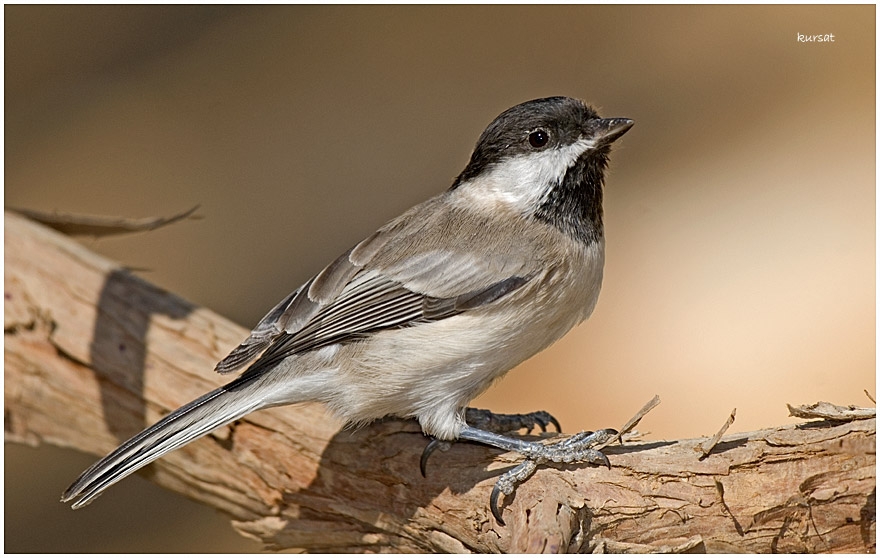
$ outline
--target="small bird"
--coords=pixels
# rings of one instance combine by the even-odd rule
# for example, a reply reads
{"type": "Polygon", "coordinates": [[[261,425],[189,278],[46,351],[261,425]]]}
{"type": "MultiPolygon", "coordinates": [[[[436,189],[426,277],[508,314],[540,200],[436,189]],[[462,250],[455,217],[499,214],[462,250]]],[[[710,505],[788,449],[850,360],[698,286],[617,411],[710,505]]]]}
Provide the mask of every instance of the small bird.
{"type": "MultiPolygon", "coordinates": [[[[583,432],[560,442],[545,444],[501,434],[511,421],[467,408],[468,403],[516,365],[549,346],[592,313],[600,291],[604,266],[603,185],[611,144],[633,126],[632,119],[603,117],[582,101],[562,96],[530,100],[504,111],[483,131],[467,164],[448,190],[405,212],[344,253],[270,310],[241,344],[215,366],[220,375],[243,371],[237,378],[183,406],[135,436],[86,470],[61,496],[76,509],[85,506],[113,484],[165,454],[259,409],[303,402],[320,402],[349,425],[361,425],[386,416],[415,419],[434,442],[471,441],[522,454],[530,466],[508,472],[499,479],[489,503],[497,521],[504,525],[495,500],[499,492],[508,494],[542,462],[583,462],[608,465],[608,459],[594,447],[610,439],[614,431],[583,432]]],[[[520,425],[544,427],[555,420],[544,412],[518,416],[520,425]]],[[[423,463],[436,444],[430,445],[423,457],[423,463]]]]}

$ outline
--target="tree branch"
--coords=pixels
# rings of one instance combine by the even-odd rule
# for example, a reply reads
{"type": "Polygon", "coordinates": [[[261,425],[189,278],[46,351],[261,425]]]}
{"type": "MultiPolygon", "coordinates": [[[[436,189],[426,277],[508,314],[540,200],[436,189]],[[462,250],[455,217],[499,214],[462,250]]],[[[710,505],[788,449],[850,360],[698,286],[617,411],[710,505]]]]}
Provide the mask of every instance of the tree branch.
{"type": "MultiPolygon", "coordinates": [[[[358,430],[344,430],[317,405],[304,405],[259,412],[165,457],[144,470],[157,483],[230,514],[236,529],[277,549],[295,548],[326,551],[618,551],[873,552],[875,548],[875,420],[820,421],[725,436],[704,459],[696,448],[704,440],[633,442],[606,447],[613,468],[543,467],[503,503],[506,527],[497,526],[486,507],[495,476],[517,463],[517,456],[462,443],[432,457],[425,480],[419,474],[419,457],[426,441],[413,421],[386,420],[358,430]]],[[[248,333],[237,325],[151,285],[60,234],[8,212],[5,217],[5,440],[32,444],[49,443],[102,455],[165,413],[220,384],[212,366],[248,333]]]]}

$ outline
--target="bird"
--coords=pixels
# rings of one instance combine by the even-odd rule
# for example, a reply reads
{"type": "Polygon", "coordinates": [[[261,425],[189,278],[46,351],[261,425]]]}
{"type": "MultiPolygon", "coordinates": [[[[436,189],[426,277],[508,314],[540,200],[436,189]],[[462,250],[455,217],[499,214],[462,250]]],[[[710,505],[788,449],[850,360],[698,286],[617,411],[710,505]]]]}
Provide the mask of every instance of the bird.
{"type": "MultiPolygon", "coordinates": [[[[634,125],[630,118],[601,118],[593,107],[578,99],[558,95],[527,101],[503,111],[481,132],[467,164],[448,189],[404,212],[346,251],[270,310],[245,340],[214,367],[219,374],[241,373],[232,381],[180,407],[130,439],[82,473],[61,496],[76,510],[90,503],[112,485],[160,457],[216,429],[260,409],[305,402],[320,402],[348,425],[359,426],[384,417],[415,418],[426,436],[438,443],[469,441],[519,453],[525,458],[522,466],[502,475],[493,490],[489,506],[500,525],[504,524],[495,499],[510,492],[542,462],[610,463],[596,446],[612,437],[614,430],[586,431],[552,444],[529,441],[503,433],[504,417],[470,410],[467,404],[515,366],[551,345],[590,316],[597,302],[602,282],[605,252],[602,198],[611,145],[634,125]]],[[[519,415],[524,425],[558,423],[549,414],[519,415]]],[[[423,464],[435,444],[423,454],[423,464]]]]}

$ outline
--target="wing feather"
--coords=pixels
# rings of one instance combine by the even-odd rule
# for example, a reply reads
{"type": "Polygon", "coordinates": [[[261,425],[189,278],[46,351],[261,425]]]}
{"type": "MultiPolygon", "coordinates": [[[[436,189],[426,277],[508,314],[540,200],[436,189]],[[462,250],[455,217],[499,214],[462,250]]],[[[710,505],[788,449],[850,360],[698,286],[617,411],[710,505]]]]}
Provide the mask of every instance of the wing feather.
{"type": "Polygon", "coordinates": [[[263,318],[247,339],[216,366],[219,372],[225,373],[240,369],[256,358],[247,373],[257,373],[291,355],[335,343],[358,339],[382,329],[411,326],[442,319],[488,304],[525,285],[542,267],[532,258],[535,250],[529,241],[499,244],[490,231],[498,228],[498,223],[488,223],[486,217],[462,211],[442,202],[441,195],[407,212],[343,254],[299,289],[284,299],[263,318]]]}

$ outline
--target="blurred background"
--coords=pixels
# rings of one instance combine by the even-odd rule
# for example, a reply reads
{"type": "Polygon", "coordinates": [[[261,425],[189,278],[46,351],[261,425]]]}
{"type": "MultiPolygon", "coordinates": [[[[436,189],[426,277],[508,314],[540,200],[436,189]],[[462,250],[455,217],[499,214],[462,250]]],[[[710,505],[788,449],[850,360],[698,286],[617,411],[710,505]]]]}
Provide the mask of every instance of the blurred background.
{"type": "MultiPolygon", "coordinates": [[[[593,317],[551,348],[520,366],[473,404],[502,412],[551,411],[567,432],[619,426],[656,393],[664,401],[639,426],[653,438],[685,438],[713,434],[736,407],[735,432],[788,423],[786,403],[870,404],[862,390],[875,391],[875,6],[374,7],[5,6],[5,205],[13,207],[130,217],[171,215],[200,203],[203,218],[144,233],[83,242],[88,248],[142,271],[144,278],[250,328],[273,305],[346,249],[407,208],[447,188],[462,169],[481,130],[501,111],[527,99],[558,94],[584,98],[606,116],[632,117],[637,125],[614,147],[605,198],[607,247],[605,285],[593,317]],[[834,43],[800,43],[796,34],[834,34],[834,43]]],[[[51,447],[28,448],[5,445],[5,551],[10,552],[235,552],[261,549],[233,532],[224,516],[133,477],[113,488],[96,504],[76,513],[57,501],[61,492],[95,457],[51,447]]]]}

